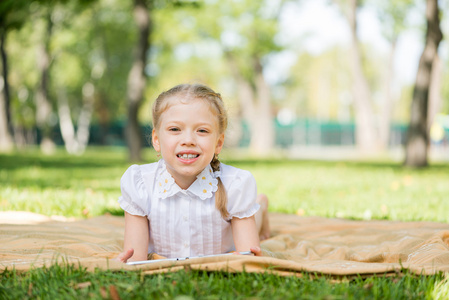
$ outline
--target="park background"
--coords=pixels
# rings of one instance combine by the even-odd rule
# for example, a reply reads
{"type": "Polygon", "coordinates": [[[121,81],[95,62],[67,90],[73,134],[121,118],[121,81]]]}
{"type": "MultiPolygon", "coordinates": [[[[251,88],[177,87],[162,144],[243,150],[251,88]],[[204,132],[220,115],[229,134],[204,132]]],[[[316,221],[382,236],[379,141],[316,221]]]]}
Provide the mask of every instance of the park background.
{"type": "Polygon", "coordinates": [[[128,146],[130,161],[142,161],[141,149],[149,144],[148,135],[151,130],[151,104],[160,92],[180,83],[202,82],[222,93],[230,113],[230,123],[226,144],[227,148],[246,148],[251,155],[260,157],[278,155],[289,158],[337,158],[382,156],[405,162],[410,166],[427,166],[429,154],[437,159],[449,159],[448,143],[449,129],[449,47],[445,36],[449,33],[448,2],[400,0],[396,1],[280,1],[148,1],[144,0],[126,1],[115,0],[77,1],[62,0],[44,1],[4,0],[0,5],[2,67],[0,145],[3,150],[19,150],[39,145],[43,153],[51,154],[55,147],[63,145],[70,154],[82,154],[87,145],[128,146]]]}
{"type": "MultiPolygon", "coordinates": [[[[120,177],[130,164],[157,161],[157,154],[150,148],[151,105],[160,92],[180,83],[205,83],[221,93],[228,107],[230,121],[225,148],[220,158],[223,162],[251,171],[258,183],[258,190],[270,196],[270,212],[362,220],[449,222],[449,163],[449,45],[449,2],[445,0],[326,0],[232,0],[228,1],[160,0],[0,0],[0,50],[1,56],[0,111],[0,212],[5,216],[16,215],[11,211],[36,213],[40,220],[58,222],[92,218],[106,214],[123,215],[118,205],[120,177]]],[[[125,298],[176,297],[235,299],[244,297],[295,298],[299,295],[320,299],[348,298],[397,299],[448,299],[449,281],[444,275],[418,276],[405,272],[394,277],[372,277],[338,282],[305,274],[303,278],[250,274],[205,273],[187,270],[171,274],[144,276],[140,272],[88,271],[77,266],[52,266],[23,273],[7,270],[0,275],[0,297],[11,299],[31,297],[51,298],[70,297],[108,298],[118,294],[125,298]]],[[[18,222],[33,222],[33,214],[25,214],[18,222]]]]}
{"type": "Polygon", "coordinates": [[[25,210],[49,216],[88,217],[109,213],[121,213],[117,203],[120,176],[131,163],[148,163],[158,159],[151,147],[151,105],[160,92],[180,83],[202,82],[221,92],[228,108],[230,119],[222,161],[252,171],[259,184],[259,192],[266,193],[272,200],[270,211],[344,218],[448,221],[445,197],[448,193],[449,127],[449,48],[446,36],[449,32],[448,1],[417,1],[407,0],[385,1],[264,1],[242,0],[229,1],[63,0],[44,1],[4,0],[0,4],[2,75],[0,99],[0,148],[1,210],[25,210]]]}

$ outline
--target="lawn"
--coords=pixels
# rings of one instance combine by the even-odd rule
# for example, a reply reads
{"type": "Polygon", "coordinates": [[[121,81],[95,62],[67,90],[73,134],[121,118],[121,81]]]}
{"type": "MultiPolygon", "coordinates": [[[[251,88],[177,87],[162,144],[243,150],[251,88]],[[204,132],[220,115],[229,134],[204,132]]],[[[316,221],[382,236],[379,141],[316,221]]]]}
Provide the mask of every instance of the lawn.
{"type": "MultiPolygon", "coordinates": [[[[123,272],[101,271],[90,273],[79,267],[66,266],[32,270],[22,275],[9,269],[2,274],[0,284],[0,299],[35,298],[79,298],[83,297],[102,298],[113,297],[116,293],[122,298],[172,298],[184,296],[194,298],[220,299],[253,297],[260,298],[297,298],[301,296],[307,299],[433,299],[438,293],[447,295],[449,286],[443,275],[422,277],[409,274],[403,276],[370,278],[336,282],[325,278],[311,279],[305,273],[304,278],[282,277],[264,274],[246,274],[207,273],[196,271],[186,271],[165,275],[143,275],[138,272],[123,272]]],[[[223,162],[251,171],[258,182],[259,192],[266,193],[270,199],[270,211],[312,216],[338,217],[356,219],[418,220],[449,222],[449,202],[445,200],[449,194],[449,164],[438,164],[423,170],[412,170],[403,168],[396,163],[387,161],[343,162],[331,162],[276,159],[262,160],[249,159],[228,151],[221,155],[223,162]]],[[[0,156],[0,211],[11,210],[24,210],[51,216],[60,215],[68,217],[87,218],[107,213],[122,214],[116,202],[120,192],[120,177],[129,165],[126,151],[121,148],[90,148],[82,157],[68,156],[61,150],[52,156],[44,156],[35,150],[0,156]]],[[[146,161],[151,162],[158,158],[153,151],[147,150],[144,154],[146,161]]]]}

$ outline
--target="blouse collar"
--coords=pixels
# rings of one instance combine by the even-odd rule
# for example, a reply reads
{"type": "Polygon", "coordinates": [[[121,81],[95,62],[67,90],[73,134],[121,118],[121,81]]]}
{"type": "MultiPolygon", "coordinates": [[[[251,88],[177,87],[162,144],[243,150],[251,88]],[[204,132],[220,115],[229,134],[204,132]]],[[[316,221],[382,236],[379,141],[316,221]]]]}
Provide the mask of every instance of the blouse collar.
{"type": "Polygon", "coordinates": [[[213,192],[216,192],[218,188],[218,182],[217,178],[221,175],[220,171],[213,171],[210,165],[207,165],[205,169],[201,173],[196,176],[197,178],[187,190],[183,190],[176,184],[174,179],[168,171],[164,160],[162,158],[160,162],[158,175],[156,179],[156,187],[158,191],[158,194],[161,199],[165,199],[179,193],[189,192],[202,200],[205,200],[213,196],[213,192]]]}

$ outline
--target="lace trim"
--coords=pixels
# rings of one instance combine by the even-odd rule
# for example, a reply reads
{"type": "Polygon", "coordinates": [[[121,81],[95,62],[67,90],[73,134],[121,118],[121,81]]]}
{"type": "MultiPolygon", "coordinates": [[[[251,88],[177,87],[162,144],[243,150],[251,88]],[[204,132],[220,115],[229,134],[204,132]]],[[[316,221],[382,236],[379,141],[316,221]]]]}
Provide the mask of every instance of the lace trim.
{"type": "Polygon", "coordinates": [[[229,221],[230,220],[234,217],[236,217],[240,219],[250,217],[254,215],[260,208],[260,206],[258,203],[254,203],[250,208],[245,211],[241,212],[236,212],[238,213],[231,214],[227,220],[229,221]]]}
{"type": "Polygon", "coordinates": [[[214,178],[214,173],[209,165],[197,176],[197,180],[188,189],[202,200],[208,199],[213,196],[213,192],[216,192],[218,188],[218,180],[214,178]]]}

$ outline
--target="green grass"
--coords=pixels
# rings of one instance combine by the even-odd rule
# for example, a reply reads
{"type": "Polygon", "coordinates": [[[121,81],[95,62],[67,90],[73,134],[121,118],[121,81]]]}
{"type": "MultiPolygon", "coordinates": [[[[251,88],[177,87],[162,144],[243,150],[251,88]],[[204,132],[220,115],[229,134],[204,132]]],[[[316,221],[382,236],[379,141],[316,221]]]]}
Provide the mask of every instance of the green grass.
{"type": "Polygon", "coordinates": [[[322,277],[314,278],[306,274],[300,278],[292,276],[284,277],[273,275],[253,273],[239,273],[235,274],[220,272],[191,271],[187,270],[166,274],[146,275],[139,271],[132,272],[120,271],[101,271],[89,272],[78,266],[53,266],[48,268],[34,269],[22,274],[12,271],[5,271],[1,273],[0,284],[0,299],[78,299],[87,298],[92,299],[113,298],[116,294],[122,299],[243,299],[251,298],[256,299],[396,299],[433,299],[444,287],[437,285],[442,282],[446,284],[442,275],[424,277],[408,274],[398,277],[371,277],[364,279],[359,277],[352,280],[343,279],[332,283],[329,279],[322,277]]]}
{"type": "MultiPolygon", "coordinates": [[[[110,291],[117,291],[121,298],[234,299],[240,298],[333,299],[435,299],[448,299],[449,285],[442,275],[426,276],[415,276],[408,273],[404,276],[359,278],[335,282],[324,277],[313,279],[306,274],[302,278],[246,273],[232,274],[217,272],[184,271],[162,275],[145,275],[139,272],[109,271],[88,272],[80,267],[68,266],[62,267],[54,266],[49,268],[35,269],[21,274],[10,269],[0,274],[0,299],[35,298],[53,299],[64,298],[111,298],[110,291]]],[[[270,211],[329,217],[341,217],[355,219],[420,220],[449,222],[449,201],[444,201],[449,193],[449,164],[438,164],[423,170],[406,169],[393,162],[330,162],[275,159],[265,160],[244,159],[229,151],[222,154],[222,162],[251,171],[257,179],[259,192],[266,193],[270,199],[270,211]]],[[[11,210],[24,210],[47,215],[61,215],[69,217],[85,218],[107,213],[122,214],[116,201],[120,194],[120,177],[129,165],[126,149],[117,148],[90,148],[82,157],[68,156],[62,149],[52,156],[44,156],[35,150],[18,153],[0,155],[0,211],[11,210]]],[[[155,153],[149,150],[144,153],[145,161],[150,162],[157,160],[155,153]]]]}
{"type": "MultiPolygon", "coordinates": [[[[449,202],[445,200],[449,194],[449,164],[440,164],[424,170],[413,170],[402,168],[399,164],[392,162],[344,162],[294,161],[279,159],[266,160],[232,159],[234,155],[228,152],[224,154],[223,162],[251,171],[257,180],[259,192],[268,194],[270,201],[270,211],[329,217],[341,217],[355,219],[423,220],[449,222],[449,202]]],[[[102,214],[107,211],[116,213],[121,212],[116,200],[120,195],[120,177],[129,165],[126,150],[118,148],[90,148],[85,155],[78,157],[69,156],[62,151],[53,156],[42,156],[36,151],[7,155],[0,155],[0,210],[24,210],[47,215],[62,215],[72,217],[89,217],[102,214]]],[[[145,151],[146,162],[151,162],[158,158],[153,151],[145,151]]]]}

